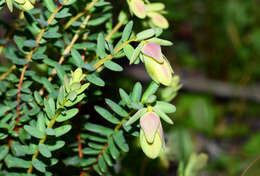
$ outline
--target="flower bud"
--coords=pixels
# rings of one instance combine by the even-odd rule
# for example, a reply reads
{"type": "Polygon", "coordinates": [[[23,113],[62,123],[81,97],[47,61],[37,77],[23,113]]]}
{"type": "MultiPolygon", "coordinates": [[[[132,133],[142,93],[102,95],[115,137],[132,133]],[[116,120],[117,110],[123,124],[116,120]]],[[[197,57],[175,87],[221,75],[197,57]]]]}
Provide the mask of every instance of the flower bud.
{"type": "Polygon", "coordinates": [[[142,53],[146,55],[147,56],[151,57],[157,61],[157,62],[162,63],[163,63],[164,60],[162,58],[162,54],[160,45],[156,43],[149,43],[145,44],[145,45],[142,50],[142,53]]]}
{"type": "Polygon", "coordinates": [[[146,139],[148,142],[149,143],[153,143],[155,135],[155,134],[157,131],[159,126],[160,120],[159,116],[156,113],[152,112],[147,112],[146,114],[141,117],[140,122],[141,127],[144,132],[146,139]]]}
{"type": "Polygon", "coordinates": [[[163,131],[159,116],[156,113],[152,112],[148,112],[142,116],[140,120],[141,131],[140,132],[140,141],[141,147],[144,152],[148,157],[153,159],[157,157],[158,157],[162,148],[165,145],[163,131]]]}
{"type": "Polygon", "coordinates": [[[165,57],[163,56],[162,55],[163,63],[161,64],[157,62],[153,59],[145,55],[144,56],[144,60],[145,66],[147,71],[150,76],[155,82],[160,83],[166,86],[169,86],[172,80],[172,74],[173,72],[171,67],[169,63],[165,57]]]}
{"type": "Polygon", "coordinates": [[[155,12],[150,12],[147,14],[151,19],[153,24],[161,28],[166,29],[169,27],[169,24],[166,18],[160,14],[155,12]]]}
{"type": "Polygon", "coordinates": [[[130,8],[136,16],[142,19],[146,17],[146,11],[144,2],[141,0],[131,0],[129,6],[130,4],[130,8]]]}

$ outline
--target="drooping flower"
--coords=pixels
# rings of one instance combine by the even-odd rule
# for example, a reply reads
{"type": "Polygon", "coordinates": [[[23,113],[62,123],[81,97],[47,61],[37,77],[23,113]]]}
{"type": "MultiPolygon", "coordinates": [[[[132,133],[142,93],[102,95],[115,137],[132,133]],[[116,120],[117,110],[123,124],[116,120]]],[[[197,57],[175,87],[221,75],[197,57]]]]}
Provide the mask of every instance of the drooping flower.
{"type": "Polygon", "coordinates": [[[173,72],[171,67],[169,63],[165,57],[161,52],[161,46],[155,43],[147,43],[144,47],[142,51],[142,52],[144,55],[144,61],[146,69],[149,75],[155,82],[160,83],[166,86],[169,86],[172,80],[172,74],[173,72]]]}
{"type": "Polygon", "coordinates": [[[144,2],[141,0],[131,0],[129,4],[130,6],[130,8],[135,15],[140,18],[143,19],[146,17],[146,10],[144,2]]]}
{"type": "Polygon", "coordinates": [[[156,113],[152,112],[147,112],[146,114],[141,117],[140,122],[141,127],[140,132],[140,144],[143,151],[148,157],[153,159],[159,156],[159,155],[161,151],[162,147],[164,147],[165,142],[164,141],[164,137],[162,127],[160,120],[160,118],[156,113]]]}

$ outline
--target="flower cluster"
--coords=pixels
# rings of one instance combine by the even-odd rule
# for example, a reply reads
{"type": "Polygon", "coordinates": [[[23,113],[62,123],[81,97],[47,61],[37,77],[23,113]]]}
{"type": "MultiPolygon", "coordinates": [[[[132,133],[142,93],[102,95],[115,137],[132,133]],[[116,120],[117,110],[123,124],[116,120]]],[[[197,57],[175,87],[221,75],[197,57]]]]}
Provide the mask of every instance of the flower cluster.
{"type": "Polygon", "coordinates": [[[162,14],[165,7],[166,6],[162,3],[147,3],[145,4],[143,0],[128,0],[128,3],[132,12],[139,18],[143,19],[147,16],[149,17],[153,25],[157,26],[161,28],[166,29],[169,27],[169,24],[167,20],[162,14]]]}
{"type": "Polygon", "coordinates": [[[147,71],[150,76],[155,82],[163,84],[163,85],[168,86],[170,85],[172,81],[172,77],[173,71],[168,61],[164,55],[162,54],[160,45],[156,43],[146,43],[142,50],[143,56],[143,60],[147,71]]]}

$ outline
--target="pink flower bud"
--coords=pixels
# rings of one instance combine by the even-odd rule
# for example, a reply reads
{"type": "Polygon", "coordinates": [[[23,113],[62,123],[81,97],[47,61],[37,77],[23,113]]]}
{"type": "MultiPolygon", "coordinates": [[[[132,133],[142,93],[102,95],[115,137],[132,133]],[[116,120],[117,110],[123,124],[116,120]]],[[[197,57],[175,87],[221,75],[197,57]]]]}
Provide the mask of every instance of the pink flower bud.
{"type": "Polygon", "coordinates": [[[158,115],[156,113],[152,112],[147,112],[146,114],[141,117],[140,122],[141,127],[144,132],[146,139],[149,143],[152,143],[154,140],[155,134],[157,131],[160,123],[160,119],[158,115]]]}
{"type": "Polygon", "coordinates": [[[140,134],[140,141],[141,147],[144,152],[148,157],[153,159],[157,157],[160,153],[161,149],[165,146],[164,137],[162,126],[160,120],[160,118],[156,113],[152,112],[147,112],[146,114],[141,117],[140,122],[141,127],[140,134]]]}
{"type": "Polygon", "coordinates": [[[149,12],[147,15],[150,17],[154,25],[155,25],[161,28],[166,29],[169,27],[169,24],[166,18],[160,14],[155,12],[149,12]]]}
{"type": "Polygon", "coordinates": [[[142,19],[146,17],[146,11],[144,2],[141,0],[131,0],[129,6],[130,4],[130,7],[134,14],[138,17],[142,19]]]}
{"type": "Polygon", "coordinates": [[[145,44],[145,45],[142,50],[143,54],[147,55],[147,56],[151,57],[157,61],[157,62],[162,63],[163,63],[161,48],[159,44],[155,43],[149,43],[145,44]]]}
{"type": "Polygon", "coordinates": [[[144,56],[144,60],[145,66],[147,71],[150,76],[155,82],[160,83],[166,86],[169,86],[172,80],[172,72],[173,72],[171,67],[169,63],[165,57],[163,56],[162,55],[163,63],[161,64],[159,63],[149,57],[145,55],[144,56]]]}

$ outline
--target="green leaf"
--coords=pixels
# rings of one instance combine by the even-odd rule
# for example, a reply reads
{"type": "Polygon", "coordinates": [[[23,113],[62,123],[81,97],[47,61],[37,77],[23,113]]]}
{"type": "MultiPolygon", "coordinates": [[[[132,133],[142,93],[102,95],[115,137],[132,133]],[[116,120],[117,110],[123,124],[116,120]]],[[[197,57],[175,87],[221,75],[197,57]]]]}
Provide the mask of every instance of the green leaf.
{"type": "Polygon", "coordinates": [[[133,124],[135,122],[147,112],[147,109],[145,108],[143,108],[139,110],[127,121],[126,126],[133,124]]]}
{"type": "Polygon", "coordinates": [[[128,22],[128,23],[125,27],[123,31],[122,37],[122,41],[127,41],[129,38],[131,34],[133,26],[133,21],[132,21],[128,22]]]}
{"type": "Polygon", "coordinates": [[[24,53],[23,47],[24,39],[21,37],[16,35],[12,38],[14,38],[14,41],[21,52],[22,51],[24,53]]]}
{"type": "Polygon", "coordinates": [[[138,41],[144,40],[152,37],[156,34],[155,33],[154,29],[148,29],[146,30],[145,30],[141,32],[137,33],[136,37],[138,41]]]}
{"type": "Polygon", "coordinates": [[[15,64],[18,65],[24,65],[28,63],[28,61],[24,59],[20,59],[15,57],[9,59],[15,64]]]}
{"type": "Polygon", "coordinates": [[[70,119],[75,116],[78,112],[78,108],[72,108],[74,109],[67,110],[64,115],[62,112],[57,118],[56,121],[59,122],[63,122],[70,119]]]}
{"type": "Polygon", "coordinates": [[[105,84],[105,83],[102,79],[98,77],[94,74],[91,74],[87,75],[86,79],[90,82],[98,86],[99,86],[103,87],[105,84]]]}
{"type": "Polygon", "coordinates": [[[70,100],[72,103],[77,97],[77,92],[76,91],[72,91],[68,94],[67,99],[70,100]]]}
{"type": "Polygon", "coordinates": [[[156,95],[151,95],[146,99],[145,103],[150,104],[154,103],[156,101],[157,97],[156,95]]]}
{"type": "Polygon", "coordinates": [[[116,124],[120,123],[120,121],[110,113],[110,112],[103,108],[99,106],[94,106],[95,110],[104,118],[110,122],[114,124],[116,124]]]}
{"type": "Polygon", "coordinates": [[[131,96],[132,101],[135,102],[139,102],[142,94],[142,86],[140,82],[136,82],[138,83],[135,83],[131,96]]]}
{"type": "Polygon", "coordinates": [[[123,70],[123,68],[118,64],[110,60],[106,61],[105,60],[104,65],[105,67],[113,71],[118,71],[119,72],[123,70]]]}
{"type": "Polygon", "coordinates": [[[108,169],[103,156],[101,156],[100,155],[98,164],[102,172],[105,172],[103,173],[107,172],[108,169]]]}
{"type": "Polygon", "coordinates": [[[59,92],[57,100],[57,104],[58,104],[62,105],[65,98],[65,91],[64,86],[61,86],[59,90],[59,92]]]}
{"type": "Polygon", "coordinates": [[[80,162],[80,166],[85,167],[93,164],[98,160],[95,158],[90,158],[86,159],[82,159],[80,162]]]}
{"type": "Polygon", "coordinates": [[[125,104],[131,104],[131,100],[129,96],[124,90],[120,88],[119,91],[121,99],[123,100],[125,104]]]}
{"type": "Polygon", "coordinates": [[[44,4],[46,8],[47,6],[47,9],[51,12],[52,12],[56,9],[56,5],[54,4],[53,0],[44,0],[44,4]]]}
{"type": "Polygon", "coordinates": [[[48,99],[50,100],[44,99],[44,103],[45,111],[47,115],[50,119],[55,115],[55,105],[54,105],[50,102],[55,101],[51,98],[48,99]]]}
{"type": "Polygon", "coordinates": [[[86,138],[92,141],[104,143],[107,142],[107,139],[105,138],[95,136],[87,134],[83,134],[79,135],[84,139],[86,138]]]}
{"type": "Polygon", "coordinates": [[[130,61],[135,50],[130,44],[128,44],[124,46],[123,49],[124,52],[126,56],[129,60],[130,61]]]}
{"type": "Polygon", "coordinates": [[[52,128],[46,128],[45,131],[47,135],[51,136],[55,136],[56,134],[55,130],[52,128]]]}
{"type": "Polygon", "coordinates": [[[36,138],[41,139],[44,137],[44,133],[42,132],[38,129],[34,127],[27,125],[24,126],[25,131],[31,135],[32,136],[36,138]]]}
{"type": "Polygon", "coordinates": [[[170,124],[173,124],[173,122],[170,118],[170,117],[165,114],[162,110],[157,107],[154,107],[152,108],[156,113],[157,114],[166,122],[170,124]]]}
{"type": "Polygon", "coordinates": [[[38,46],[38,43],[36,41],[32,40],[27,40],[25,41],[24,41],[23,45],[26,47],[33,48],[38,46]]]}
{"type": "Polygon", "coordinates": [[[43,113],[42,112],[38,114],[37,119],[37,129],[39,129],[43,134],[45,131],[45,127],[46,129],[45,123],[45,119],[43,113]]]}
{"type": "Polygon", "coordinates": [[[56,138],[57,137],[62,136],[63,135],[70,131],[72,127],[71,125],[64,125],[59,127],[54,129],[55,131],[56,138]]]}
{"type": "Polygon", "coordinates": [[[137,60],[139,55],[145,44],[144,42],[140,42],[134,51],[134,52],[130,60],[130,64],[134,64],[132,63],[136,62],[136,60],[137,60]]]}
{"type": "Polygon", "coordinates": [[[0,147],[0,161],[3,160],[8,153],[9,149],[7,145],[3,145],[1,146],[0,147]]]}
{"type": "Polygon", "coordinates": [[[6,94],[7,96],[12,97],[10,96],[15,96],[18,92],[18,90],[16,89],[11,89],[7,91],[6,94]]]}
{"type": "Polygon", "coordinates": [[[101,151],[102,150],[93,149],[89,147],[85,148],[82,150],[83,155],[84,154],[89,155],[98,155],[101,151]]]}
{"type": "Polygon", "coordinates": [[[42,77],[40,81],[44,86],[49,93],[52,93],[54,91],[54,87],[53,86],[50,82],[46,77],[42,77]]]}
{"type": "Polygon", "coordinates": [[[154,94],[155,94],[159,87],[159,84],[155,83],[157,82],[152,81],[149,85],[147,89],[145,91],[142,97],[142,102],[145,102],[149,96],[153,95],[154,94]]]}
{"type": "Polygon", "coordinates": [[[159,108],[160,109],[165,113],[174,113],[176,111],[176,107],[173,105],[169,103],[161,101],[157,101],[155,107],[159,108]]]}
{"type": "Polygon", "coordinates": [[[5,113],[11,109],[10,107],[6,106],[1,106],[0,109],[0,117],[4,115],[5,113]]]}
{"type": "Polygon", "coordinates": [[[54,142],[57,142],[53,145],[49,144],[45,144],[48,148],[49,151],[53,151],[57,150],[61,148],[65,145],[65,142],[60,140],[54,142]]]}
{"type": "Polygon", "coordinates": [[[64,76],[66,75],[65,71],[61,65],[57,63],[55,63],[55,69],[60,80],[63,85],[64,85],[64,76]]]}
{"type": "Polygon", "coordinates": [[[48,31],[46,32],[44,32],[43,37],[46,38],[60,38],[62,35],[60,33],[48,31]]]}
{"type": "Polygon", "coordinates": [[[104,175],[103,174],[100,169],[99,164],[98,166],[97,164],[93,166],[94,170],[100,175],[104,175]]]}
{"type": "Polygon", "coordinates": [[[4,158],[6,159],[4,160],[7,167],[10,168],[29,168],[31,163],[31,161],[27,161],[19,158],[14,157],[10,155],[8,155],[4,158]]]}
{"type": "Polygon", "coordinates": [[[124,117],[128,116],[128,113],[120,106],[116,103],[109,99],[105,99],[106,102],[111,109],[116,113],[122,117],[124,117]]]}
{"type": "Polygon", "coordinates": [[[43,105],[43,100],[39,92],[38,91],[34,91],[34,97],[36,101],[39,105],[43,105]]]}
{"type": "Polygon", "coordinates": [[[123,135],[123,131],[121,130],[116,132],[115,132],[113,136],[115,141],[115,142],[120,149],[125,152],[128,152],[129,151],[129,147],[128,144],[127,144],[125,139],[123,135]]]}
{"type": "Polygon", "coordinates": [[[120,155],[120,153],[116,146],[115,146],[113,138],[110,136],[108,142],[108,147],[112,157],[115,159],[119,159],[118,158],[120,155]]]}
{"type": "Polygon", "coordinates": [[[84,62],[80,54],[76,49],[72,48],[71,51],[72,58],[73,64],[74,64],[78,67],[82,67],[83,64],[84,66],[84,62]]]}
{"type": "Polygon", "coordinates": [[[6,0],[7,5],[10,11],[12,12],[13,11],[13,7],[12,0],[6,0]]]}
{"type": "Polygon", "coordinates": [[[88,24],[90,26],[96,26],[102,24],[107,20],[111,18],[112,15],[110,14],[104,14],[100,16],[100,17],[89,21],[88,24]]]}
{"type": "Polygon", "coordinates": [[[99,134],[103,136],[108,136],[112,134],[113,132],[113,130],[109,128],[99,125],[98,125],[91,123],[87,123],[84,127],[86,130],[99,134]]]}
{"type": "Polygon", "coordinates": [[[32,164],[34,168],[41,172],[46,172],[46,167],[45,169],[46,165],[45,164],[36,158],[32,160],[32,164]]]}
{"type": "Polygon", "coordinates": [[[106,162],[109,166],[113,166],[113,163],[109,154],[108,149],[106,149],[103,153],[104,158],[106,162]]]}
{"type": "Polygon", "coordinates": [[[55,15],[55,18],[65,18],[72,15],[70,14],[72,13],[67,12],[69,11],[69,8],[65,8],[63,9],[55,15]]]}
{"type": "Polygon", "coordinates": [[[40,153],[44,156],[48,158],[50,158],[52,155],[48,148],[45,144],[39,144],[39,147],[38,148],[40,153]]]}
{"type": "Polygon", "coordinates": [[[161,46],[170,46],[174,44],[170,41],[157,38],[152,38],[148,40],[147,41],[147,42],[152,43],[156,43],[160,45],[161,46]]]}
{"type": "Polygon", "coordinates": [[[97,45],[97,51],[96,51],[99,57],[102,58],[106,57],[107,55],[105,49],[105,42],[104,35],[101,33],[98,34],[97,45]]]}
{"type": "Polygon", "coordinates": [[[82,102],[82,100],[85,96],[85,94],[82,94],[78,95],[74,101],[72,101],[68,100],[65,104],[66,107],[70,107],[80,102],[81,100],[82,102]]]}
{"type": "Polygon", "coordinates": [[[104,146],[103,144],[98,144],[93,142],[89,142],[88,145],[90,147],[94,149],[101,150],[105,147],[104,146]]]}

